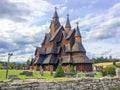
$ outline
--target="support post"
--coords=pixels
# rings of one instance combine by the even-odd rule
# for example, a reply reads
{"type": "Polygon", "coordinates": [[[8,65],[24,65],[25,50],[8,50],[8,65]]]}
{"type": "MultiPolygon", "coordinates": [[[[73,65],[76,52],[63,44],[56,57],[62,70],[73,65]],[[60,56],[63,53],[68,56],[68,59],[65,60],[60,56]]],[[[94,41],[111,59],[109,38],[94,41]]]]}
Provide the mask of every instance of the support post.
{"type": "Polygon", "coordinates": [[[53,76],[53,65],[50,65],[50,75],[53,76]]]}
{"type": "Polygon", "coordinates": [[[43,74],[43,69],[41,64],[40,67],[40,73],[42,77],[44,73],[43,74]]]}
{"type": "Polygon", "coordinates": [[[10,58],[13,54],[12,53],[8,53],[8,60],[6,68],[6,80],[8,77],[8,70],[10,58]]]}

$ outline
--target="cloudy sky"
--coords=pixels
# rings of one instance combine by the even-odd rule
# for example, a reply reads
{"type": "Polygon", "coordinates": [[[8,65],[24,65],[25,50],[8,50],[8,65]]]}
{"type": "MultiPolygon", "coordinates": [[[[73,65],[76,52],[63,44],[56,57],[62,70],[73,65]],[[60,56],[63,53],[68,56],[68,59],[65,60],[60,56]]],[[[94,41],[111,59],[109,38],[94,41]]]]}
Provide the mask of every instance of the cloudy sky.
{"type": "Polygon", "coordinates": [[[14,54],[11,59],[11,61],[21,61],[19,62],[25,61],[29,59],[34,56],[35,47],[40,45],[44,37],[45,33],[49,33],[49,27],[54,11],[54,7],[55,7],[59,8],[57,9],[59,16],[60,21],[63,26],[64,26],[66,21],[66,15],[69,14],[69,17],[71,22],[72,28],[76,28],[76,22],[79,22],[79,26],[83,39],[83,44],[87,52],[87,54],[90,58],[95,57],[103,56],[107,57],[111,55],[115,58],[120,58],[120,0],[68,0],[0,0],[0,61],[6,61],[8,53],[11,52],[14,54]]]}

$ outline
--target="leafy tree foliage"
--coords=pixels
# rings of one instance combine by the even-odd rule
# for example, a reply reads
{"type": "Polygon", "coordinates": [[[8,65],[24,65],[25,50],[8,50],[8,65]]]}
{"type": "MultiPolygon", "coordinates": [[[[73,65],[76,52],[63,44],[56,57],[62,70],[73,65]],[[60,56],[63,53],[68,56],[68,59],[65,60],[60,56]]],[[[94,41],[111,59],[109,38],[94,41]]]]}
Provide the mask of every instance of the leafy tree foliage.
{"type": "Polygon", "coordinates": [[[96,57],[98,58],[93,58],[91,59],[93,63],[93,64],[98,63],[106,62],[110,62],[115,61],[116,62],[120,60],[118,59],[114,59],[116,58],[112,59],[105,57],[96,57]]]}
{"type": "Polygon", "coordinates": [[[116,61],[113,61],[113,65],[116,66],[116,61]]]}
{"type": "Polygon", "coordinates": [[[0,69],[2,69],[2,64],[0,64],[0,69]]]}
{"type": "Polygon", "coordinates": [[[30,60],[27,60],[26,65],[26,69],[29,69],[30,64],[30,60]]]}
{"type": "Polygon", "coordinates": [[[115,75],[116,74],[115,69],[116,68],[112,65],[108,66],[107,66],[104,68],[105,72],[109,75],[115,75]]]}
{"type": "Polygon", "coordinates": [[[60,63],[57,68],[54,76],[55,78],[58,77],[63,77],[64,76],[64,72],[60,63]]]}
{"type": "Polygon", "coordinates": [[[73,66],[71,66],[70,69],[70,73],[76,74],[76,72],[73,66]]]}

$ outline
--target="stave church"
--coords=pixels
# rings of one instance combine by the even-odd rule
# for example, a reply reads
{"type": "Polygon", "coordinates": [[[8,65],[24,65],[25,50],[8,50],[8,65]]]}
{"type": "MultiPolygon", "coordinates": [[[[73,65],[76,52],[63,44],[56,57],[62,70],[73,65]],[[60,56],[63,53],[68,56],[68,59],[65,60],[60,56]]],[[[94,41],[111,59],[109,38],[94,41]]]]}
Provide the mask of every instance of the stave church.
{"type": "Polygon", "coordinates": [[[66,22],[65,26],[61,25],[60,21],[59,23],[59,18],[56,8],[55,11],[53,15],[52,20],[50,24],[49,29],[50,30],[47,34],[46,32],[43,42],[42,41],[41,46],[36,47],[35,54],[35,58],[32,59],[30,65],[30,69],[33,70],[40,70],[40,66],[44,71],[55,71],[59,63],[60,64],[61,64],[64,71],[65,72],[69,72],[71,65],[74,66],[74,67],[77,72],[81,71],[83,72],[87,72],[92,71],[92,63],[86,55],[86,51],[82,43],[82,37],[77,23],[76,27],[72,29],[71,26],[69,18],[69,15],[67,15],[66,22]]]}

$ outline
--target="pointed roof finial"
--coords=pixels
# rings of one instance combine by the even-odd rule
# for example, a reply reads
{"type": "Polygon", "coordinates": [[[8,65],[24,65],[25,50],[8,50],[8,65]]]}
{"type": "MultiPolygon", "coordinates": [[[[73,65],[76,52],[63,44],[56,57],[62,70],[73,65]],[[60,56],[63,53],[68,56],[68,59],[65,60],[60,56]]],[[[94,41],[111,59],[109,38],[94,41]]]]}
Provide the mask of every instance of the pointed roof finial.
{"type": "Polygon", "coordinates": [[[69,14],[67,14],[67,17],[69,17],[69,14]]]}
{"type": "Polygon", "coordinates": [[[76,22],[77,26],[75,34],[76,37],[81,37],[81,36],[78,25],[80,23],[76,22]]]}
{"type": "Polygon", "coordinates": [[[55,7],[55,11],[57,11],[57,7],[55,7]]]}
{"type": "Polygon", "coordinates": [[[69,19],[69,14],[67,14],[67,19],[65,28],[71,28],[70,22],[69,19]]]}
{"type": "Polygon", "coordinates": [[[80,23],[76,22],[77,25],[80,23]]]}
{"type": "Polygon", "coordinates": [[[55,7],[55,11],[53,17],[54,18],[58,18],[57,9],[57,7],[55,7]]]}

